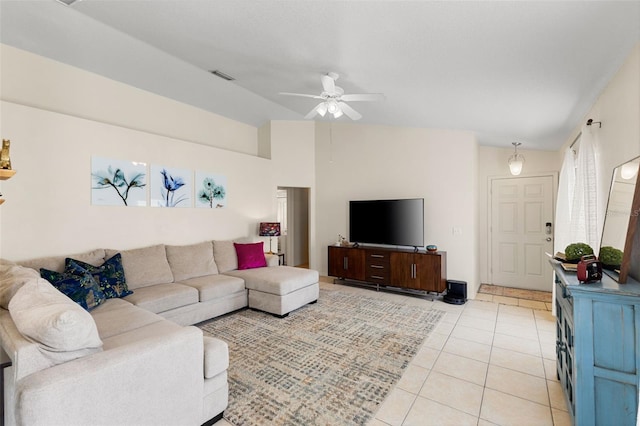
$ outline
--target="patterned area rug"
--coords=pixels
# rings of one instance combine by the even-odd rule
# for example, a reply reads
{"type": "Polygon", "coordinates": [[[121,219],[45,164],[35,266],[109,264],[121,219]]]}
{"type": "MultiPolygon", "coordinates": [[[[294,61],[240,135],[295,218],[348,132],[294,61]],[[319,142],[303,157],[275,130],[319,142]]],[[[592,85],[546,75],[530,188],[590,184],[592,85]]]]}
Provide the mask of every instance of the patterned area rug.
{"type": "Polygon", "coordinates": [[[281,319],[260,312],[246,310],[200,324],[206,334],[225,340],[229,345],[230,358],[229,379],[229,405],[224,414],[225,419],[237,426],[253,425],[364,425],[372,418],[387,394],[399,379],[424,340],[438,323],[445,312],[425,307],[410,306],[338,291],[321,290],[318,303],[306,306],[281,319]]]}

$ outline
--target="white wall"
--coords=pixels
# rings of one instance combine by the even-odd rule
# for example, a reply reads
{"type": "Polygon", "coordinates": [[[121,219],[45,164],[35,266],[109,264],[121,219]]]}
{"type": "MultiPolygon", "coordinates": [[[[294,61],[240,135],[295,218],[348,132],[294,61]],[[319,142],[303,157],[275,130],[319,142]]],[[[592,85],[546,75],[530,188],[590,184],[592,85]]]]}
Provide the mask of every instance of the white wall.
{"type": "Polygon", "coordinates": [[[474,135],[470,132],[429,129],[419,129],[323,122],[316,125],[316,194],[317,260],[321,274],[327,275],[327,246],[336,242],[337,234],[348,235],[348,201],[356,199],[425,198],[425,244],[436,244],[440,250],[447,252],[447,278],[468,281],[469,297],[474,298],[478,286],[477,245],[477,144],[474,135]],[[462,235],[453,236],[452,227],[462,228],[462,235]]]}
{"type": "Polygon", "coordinates": [[[12,139],[12,163],[18,172],[14,178],[3,183],[1,189],[7,200],[0,211],[0,256],[14,260],[54,254],[67,254],[98,247],[127,248],[156,243],[183,244],[216,238],[257,237],[257,222],[272,218],[275,213],[275,187],[270,160],[256,157],[258,148],[256,128],[41,57],[1,44],[0,121],[2,138],[12,139]],[[207,171],[226,175],[228,180],[228,208],[218,210],[105,207],[90,206],[90,167],[92,155],[125,160],[141,161],[173,167],[207,171]]]}
{"type": "MultiPolygon", "coordinates": [[[[479,155],[478,180],[478,195],[479,239],[480,243],[479,260],[480,283],[491,283],[489,272],[490,268],[490,260],[488,255],[491,244],[489,230],[489,182],[491,177],[511,177],[508,166],[508,157],[514,153],[513,148],[501,148],[480,146],[478,151],[479,155]]],[[[537,175],[558,174],[561,166],[561,160],[556,151],[519,150],[517,151],[524,155],[525,161],[521,177],[537,175]]]]}
{"type": "Polygon", "coordinates": [[[129,128],[253,155],[258,154],[257,128],[238,122],[204,110],[188,105],[46,58],[0,43],[0,95],[3,100],[129,128]]]}
{"type": "Polygon", "coordinates": [[[313,121],[271,121],[270,127],[271,133],[271,158],[273,162],[273,172],[274,180],[280,187],[312,187],[315,182],[315,164],[314,160],[315,152],[315,125],[313,121]]]}
{"type": "Polygon", "coordinates": [[[583,122],[575,128],[570,137],[566,140],[563,148],[558,153],[560,162],[565,150],[575,139],[580,132],[584,123],[590,118],[603,123],[600,129],[596,124],[592,132],[596,137],[596,157],[598,172],[598,188],[599,192],[598,205],[598,234],[601,235],[605,216],[607,200],[614,168],[635,157],[640,156],[640,42],[632,50],[622,66],[608,84],[584,118],[583,122]]]}
{"type": "MultiPolygon", "coordinates": [[[[316,221],[316,206],[315,195],[316,179],[315,156],[315,123],[311,121],[271,121],[270,126],[270,139],[273,180],[277,187],[296,188],[309,188],[306,197],[308,201],[308,238],[304,241],[298,239],[297,244],[308,244],[309,248],[308,252],[310,268],[317,270],[320,266],[317,262],[316,221]]],[[[287,245],[288,257],[301,252],[295,247],[296,242],[289,239],[290,245],[287,245]]],[[[293,262],[307,263],[299,257],[295,259],[288,259],[287,264],[296,264],[293,262]]],[[[293,216],[289,216],[290,221],[295,220],[293,216]]]]}
{"type": "Polygon", "coordinates": [[[270,161],[261,158],[201,145],[6,102],[2,102],[3,136],[12,138],[12,161],[17,173],[13,179],[4,184],[2,190],[7,199],[2,208],[2,237],[0,243],[3,257],[14,260],[57,254],[68,254],[100,247],[123,249],[158,243],[184,244],[213,239],[223,239],[257,235],[257,223],[272,216],[273,184],[270,178],[270,161]],[[146,162],[165,166],[213,172],[227,176],[227,208],[219,209],[91,206],[91,159],[93,155],[117,159],[146,162]]]}

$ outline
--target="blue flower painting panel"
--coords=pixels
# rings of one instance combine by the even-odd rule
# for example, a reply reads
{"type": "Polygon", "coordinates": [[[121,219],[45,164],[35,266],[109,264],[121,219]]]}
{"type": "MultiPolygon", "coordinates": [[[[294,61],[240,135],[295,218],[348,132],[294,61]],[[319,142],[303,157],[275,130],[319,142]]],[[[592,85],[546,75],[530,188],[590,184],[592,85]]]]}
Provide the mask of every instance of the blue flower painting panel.
{"type": "Polygon", "coordinates": [[[195,187],[196,193],[196,206],[199,208],[225,208],[227,201],[227,181],[226,176],[214,174],[206,172],[196,171],[195,187]]]}
{"type": "Polygon", "coordinates": [[[94,156],[91,160],[91,197],[93,205],[145,206],[147,205],[147,167],[146,163],[112,159],[94,156]]]}
{"type": "Polygon", "coordinates": [[[157,207],[182,208],[192,207],[193,187],[193,178],[191,170],[166,167],[152,164],[150,168],[151,197],[151,205],[157,207]]]}

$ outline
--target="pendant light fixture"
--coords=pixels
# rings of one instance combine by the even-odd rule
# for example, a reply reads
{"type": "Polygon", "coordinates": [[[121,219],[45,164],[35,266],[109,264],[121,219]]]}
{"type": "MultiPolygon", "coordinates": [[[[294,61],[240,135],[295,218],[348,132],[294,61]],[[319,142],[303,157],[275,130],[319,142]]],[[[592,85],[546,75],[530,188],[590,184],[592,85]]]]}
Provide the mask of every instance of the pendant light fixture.
{"type": "Polygon", "coordinates": [[[517,148],[522,144],[518,142],[511,142],[514,146],[514,154],[509,157],[508,162],[509,167],[512,175],[517,176],[522,172],[523,165],[525,161],[524,155],[518,153],[517,148]]]}

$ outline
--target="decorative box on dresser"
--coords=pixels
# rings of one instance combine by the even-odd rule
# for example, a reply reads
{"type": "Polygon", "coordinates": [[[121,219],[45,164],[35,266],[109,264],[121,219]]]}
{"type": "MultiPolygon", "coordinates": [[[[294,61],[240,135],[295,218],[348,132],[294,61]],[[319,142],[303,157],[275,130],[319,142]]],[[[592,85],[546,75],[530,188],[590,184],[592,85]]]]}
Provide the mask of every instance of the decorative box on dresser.
{"type": "Polygon", "coordinates": [[[329,275],[340,279],[356,281],[367,284],[375,285],[377,290],[381,286],[385,286],[416,291],[439,293],[445,292],[446,286],[446,252],[431,252],[375,247],[350,247],[328,246],[328,271],[329,275]]]}
{"type": "Polygon", "coordinates": [[[638,406],[638,389],[640,377],[640,283],[629,278],[626,284],[620,284],[605,274],[600,282],[580,284],[575,272],[566,272],[558,262],[551,261],[555,272],[557,324],[556,337],[557,374],[563,388],[569,412],[574,425],[582,426],[593,425],[636,425],[638,406]]]}

